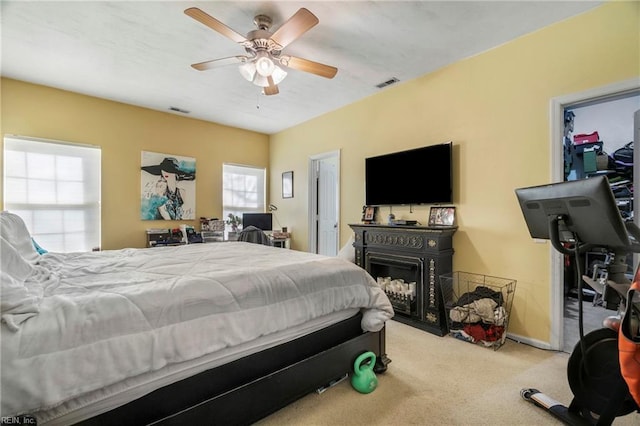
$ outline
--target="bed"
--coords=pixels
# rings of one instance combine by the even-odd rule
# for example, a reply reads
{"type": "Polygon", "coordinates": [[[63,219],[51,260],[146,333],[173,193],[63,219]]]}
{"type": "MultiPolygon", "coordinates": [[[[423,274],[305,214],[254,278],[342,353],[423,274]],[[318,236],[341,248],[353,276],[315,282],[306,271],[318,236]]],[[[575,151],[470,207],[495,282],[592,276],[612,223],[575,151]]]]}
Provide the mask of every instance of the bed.
{"type": "Polygon", "coordinates": [[[385,294],[365,271],[346,260],[242,242],[217,243],[143,249],[128,249],[86,253],[37,253],[21,218],[4,211],[0,216],[2,275],[2,357],[1,416],[30,415],[41,424],[245,424],[254,422],[350,371],[356,357],[367,350],[375,351],[377,372],[387,368],[384,323],[394,315],[391,305],[385,294]]]}

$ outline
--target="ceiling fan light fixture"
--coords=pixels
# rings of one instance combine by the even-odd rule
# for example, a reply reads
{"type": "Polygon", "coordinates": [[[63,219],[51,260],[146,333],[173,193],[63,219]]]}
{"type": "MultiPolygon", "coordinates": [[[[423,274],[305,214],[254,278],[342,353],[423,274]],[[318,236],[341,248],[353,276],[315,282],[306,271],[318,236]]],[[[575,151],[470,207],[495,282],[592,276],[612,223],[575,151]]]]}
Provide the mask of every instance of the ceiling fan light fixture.
{"type": "MultiPolygon", "coordinates": [[[[287,76],[287,72],[277,66],[275,66],[274,70],[271,76],[274,85],[278,85],[287,76]]],[[[270,85],[268,79],[269,76],[263,76],[258,72],[256,72],[254,78],[252,82],[256,85],[262,87],[269,87],[270,85]]]]}
{"type": "Polygon", "coordinates": [[[264,77],[270,76],[273,72],[276,66],[275,65],[266,52],[259,52],[258,58],[255,62],[255,65],[257,73],[264,77]]]}
{"type": "Polygon", "coordinates": [[[287,76],[287,72],[283,70],[283,69],[276,65],[272,74],[272,77],[275,85],[278,85],[287,76]]]}
{"type": "Polygon", "coordinates": [[[268,87],[270,86],[268,78],[271,77],[274,85],[279,84],[287,76],[287,72],[273,62],[268,53],[263,51],[258,53],[256,59],[241,64],[238,69],[241,75],[247,80],[260,87],[268,87]]]}
{"type": "Polygon", "coordinates": [[[268,77],[265,77],[261,75],[258,73],[256,73],[254,78],[253,80],[253,84],[254,84],[261,87],[267,87],[269,86],[268,77]]]}
{"type": "Polygon", "coordinates": [[[244,78],[248,81],[251,82],[253,81],[256,74],[256,65],[252,60],[251,62],[247,62],[239,66],[239,71],[243,78],[244,78]]]}

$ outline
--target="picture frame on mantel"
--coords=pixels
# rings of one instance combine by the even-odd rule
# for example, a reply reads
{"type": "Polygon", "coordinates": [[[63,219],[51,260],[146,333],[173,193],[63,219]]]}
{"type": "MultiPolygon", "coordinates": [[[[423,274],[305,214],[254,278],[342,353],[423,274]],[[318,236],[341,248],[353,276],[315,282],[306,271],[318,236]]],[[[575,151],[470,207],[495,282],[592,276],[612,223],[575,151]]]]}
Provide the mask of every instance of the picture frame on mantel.
{"type": "Polygon", "coordinates": [[[428,222],[428,226],[454,226],[455,220],[455,207],[431,207],[428,222]]]}
{"type": "Polygon", "coordinates": [[[377,208],[378,207],[372,206],[363,206],[362,215],[362,222],[366,224],[369,224],[374,222],[375,220],[375,216],[377,208]]]}
{"type": "Polygon", "coordinates": [[[282,172],[282,198],[293,198],[294,194],[293,189],[293,171],[282,172]]]}

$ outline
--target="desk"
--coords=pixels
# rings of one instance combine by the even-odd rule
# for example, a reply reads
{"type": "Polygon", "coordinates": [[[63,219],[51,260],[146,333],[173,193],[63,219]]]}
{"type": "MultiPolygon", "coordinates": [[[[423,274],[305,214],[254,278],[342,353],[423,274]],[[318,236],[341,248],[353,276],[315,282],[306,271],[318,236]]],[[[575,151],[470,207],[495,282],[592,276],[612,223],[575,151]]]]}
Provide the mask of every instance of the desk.
{"type": "Polygon", "coordinates": [[[288,232],[284,232],[277,230],[278,231],[267,232],[267,236],[268,236],[272,246],[277,247],[288,249],[290,248],[290,238],[291,234],[288,232]]]}
{"type": "Polygon", "coordinates": [[[274,237],[270,238],[270,239],[273,246],[276,247],[288,249],[290,248],[290,238],[272,238],[274,237]]]}
{"type": "Polygon", "coordinates": [[[173,246],[186,244],[182,240],[182,234],[178,229],[179,234],[171,229],[149,229],[146,231],[147,239],[147,247],[173,246]]]}
{"type": "Polygon", "coordinates": [[[224,241],[224,231],[201,231],[201,235],[204,243],[216,242],[220,242],[224,241]]]}
{"type": "MultiPolygon", "coordinates": [[[[237,232],[206,231],[201,231],[203,242],[208,243],[216,242],[237,241],[238,236],[237,232]]],[[[267,232],[267,235],[272,246],[281,248],[290,249],[290,234],[282,234],[267,232]]]]}

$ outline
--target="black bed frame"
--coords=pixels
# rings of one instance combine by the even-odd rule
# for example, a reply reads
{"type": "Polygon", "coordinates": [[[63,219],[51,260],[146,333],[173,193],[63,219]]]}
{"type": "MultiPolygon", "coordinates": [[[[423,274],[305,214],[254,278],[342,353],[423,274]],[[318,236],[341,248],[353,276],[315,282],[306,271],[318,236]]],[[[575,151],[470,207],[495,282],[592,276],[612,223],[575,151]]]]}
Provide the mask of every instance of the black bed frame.
{"type": "Polygon", "coordinates": [[[380,373],[385,371],[390,360],[386,356],[384,327],[380,332],[363,332],[360,323],[363,316],[358,315],[297,339],[206,371],[157,390],[125,405],[79,423],[83,425],[141,425],[148,424],[167,425],[208,424],[241,425],[250,424],[273,413],[277,410],[351,372],[356,358],[365,351],[373,351],[377,356],[374,372],[380,373]]]}

